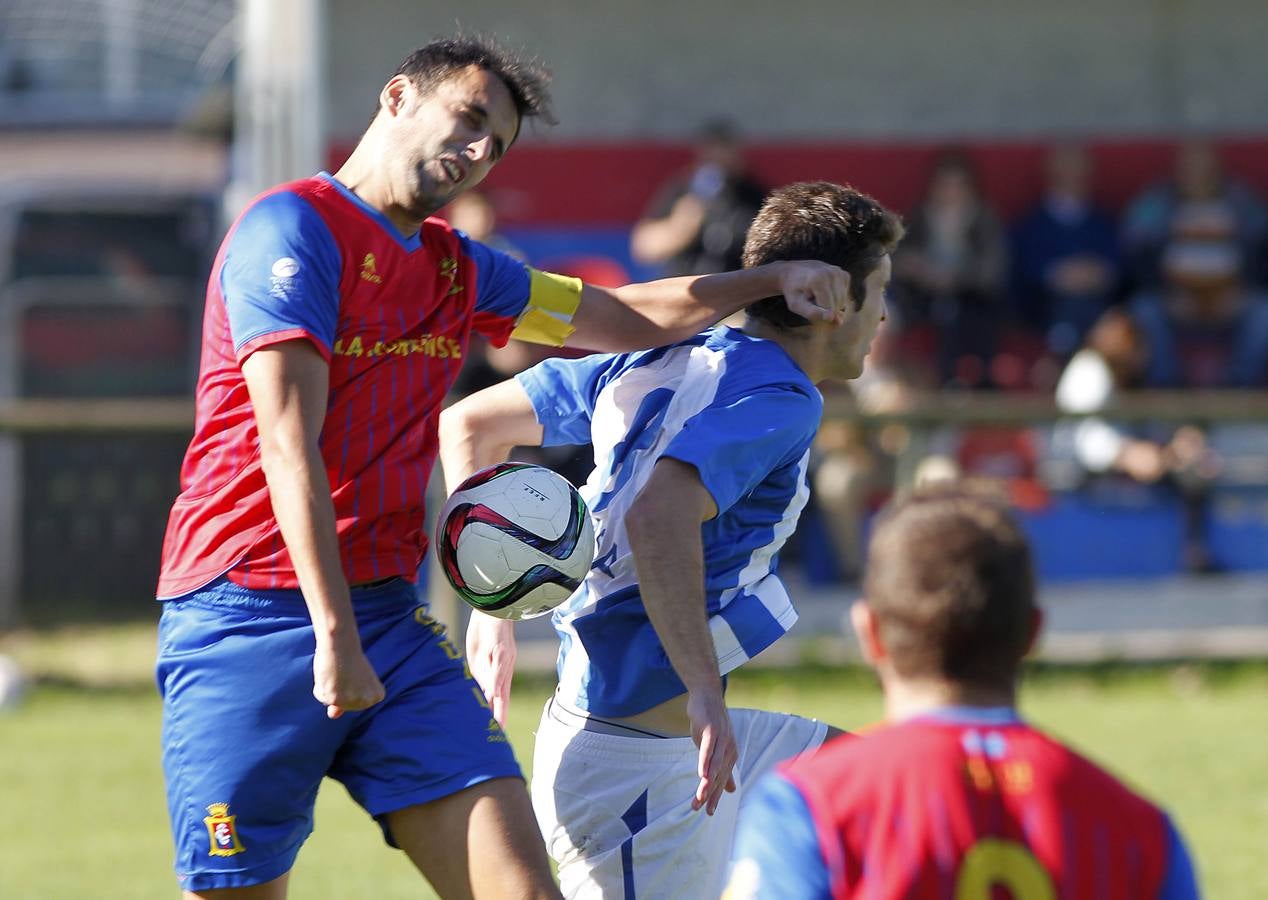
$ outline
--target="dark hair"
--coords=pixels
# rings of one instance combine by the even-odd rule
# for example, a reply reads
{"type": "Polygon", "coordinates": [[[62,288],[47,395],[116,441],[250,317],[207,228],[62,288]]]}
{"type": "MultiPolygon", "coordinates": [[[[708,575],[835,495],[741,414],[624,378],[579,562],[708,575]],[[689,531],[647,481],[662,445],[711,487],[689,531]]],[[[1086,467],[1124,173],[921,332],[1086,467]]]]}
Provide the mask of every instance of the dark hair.
{"type": "Polygon", "coordinates": [[[948,147],[939,151],[934,158],[928,174],[924,192],[925,196],[929,194],[933,185],[939,178],[948,173],[960,173],[966,177],[975,196],[981,196],[982,189],[979,169],[970,155],[964,150],[957,147],[948,147]]]}
{"type": "MultiPolygon", "coordinates": [[[[851,295],[857,311],[866,297],[865,281],[886,253],[891,252],[904,235],[900,218],[870,197],[850,187],[828,182],[805,182],[784,186],[771,192],[748,230],[743,253],[743,266],[751,267],[782,260],[813,259],[837,265],[851,275],[851,295]]],[[[745,309],[748,315],[781,328],[799,327],[809,324],[804,318],[789,311],[782,295],[756,301],[745,309]]]]}
{"type": "Polygon", "coordinates": [[[962,486],[950,485],[918,490],[883,513],[869,546],[863,595],[875,616],[882,639],[897,674],[906,678],[931,678],[996,688],[1012,688],[1029,641],[1036,608],[1031,555],[1026,537],[1002,504],[979,495],[962,486]]]}
{"type": "Polygon", "coordinates": [[[492,38],[456,36],[432,41],[409,54],[392,75],[406,75],[421,92],[426,93],[454,74],[473,66],[486,71],[500,79],[508,87],[521,122],[526,118],[537,117],[551,125],[555,124],[549,91],[550,73],[535,59],[519,55],[501,46],[492,38]]]}

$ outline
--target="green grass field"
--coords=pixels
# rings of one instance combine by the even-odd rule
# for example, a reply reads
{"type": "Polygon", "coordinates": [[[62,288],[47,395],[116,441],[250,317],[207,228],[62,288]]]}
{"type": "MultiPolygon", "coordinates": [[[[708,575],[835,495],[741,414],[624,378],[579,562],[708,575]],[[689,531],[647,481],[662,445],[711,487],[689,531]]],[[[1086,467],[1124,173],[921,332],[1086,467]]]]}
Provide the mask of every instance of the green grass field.
{"type": "MultiPolygon", "coordinates": [[[[146,628],[72,633],[55,639],[0,642],[0,651],[14,654],[43,679],[21,707],[0,716],[0,799],[8,826],[0,847],[0,897],[37,900],[88,897],[140,900],[175,896],[158,756],[159,703],[147,680],[152,635],[146,628]]],[[[1032,719],[1099,760],[1170,809],[1195,850],[1206,897],[1230,900],[1268,897],[1268,872],[1260,864],[1268,829],[1268,663],[1141,670],[1121,667],[1034,671],[1028,679],[1022,709],[1032,719]]],[[[431,896],[402,855],[382,845],[377,829],[332,781],[319,799],[316,832],[300,857],[292,883],[295,898],[385,898],[431,896]]],[[[818,716],[848,728],[875,721],[880,712],[879,696],[869,674],[857,670],[757,669],[734,677],[731,696],[735,703],[818,716]]],[[[509,731],[527,766],[532,728],[550,685],[538,678],[516,683],[509,731]]]]}

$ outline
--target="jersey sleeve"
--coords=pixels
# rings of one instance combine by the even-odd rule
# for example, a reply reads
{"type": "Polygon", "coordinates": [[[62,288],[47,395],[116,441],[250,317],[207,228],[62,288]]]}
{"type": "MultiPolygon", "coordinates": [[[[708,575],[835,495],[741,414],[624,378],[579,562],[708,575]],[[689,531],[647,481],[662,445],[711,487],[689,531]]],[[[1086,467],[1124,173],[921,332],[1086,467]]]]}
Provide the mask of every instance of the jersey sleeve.
{"type": "Polygon", "coordinates": [[[310,341],[329,360],[338,320],[341,261],[337,245],[325,221],[307,201],[292,193],[278,192],[259,200],[243,214],[228,242],[219,275],[219,285],[225,304],[236,356],[241,362],[253,351],[267,345],[301,337],[310,341]]]}
{"type": "Polygon", "coordinates": [[[1166,816],[1167,845],[1167,867],[1162,885],[1157,896],[1157,900],[1198,900],[1199,894],[1192,860],[1179,833],[1170,819],[1166,816]]]}
{"type": "Polygon", "coordinates": [[[831,900],[830,873],[820,850],[815,825],[806,801],[796,787],[777,773],[762,778],[741,812],[733,855],[730,881],[723,900],[831,900]]]}
{"type": "Polygon", "coordinates": [[[595,354],[577,359],[548,359],[517,375],[517,379],[528,395],[538,421],[543,427],[543,446],[592,443],[591,424],[597,398],[611,372],[619,368],[622,357],[608,354],[595,354]]]}
{"type": "Polygon", "coordinates": [[[561,347],[573,330],[571,322],[579,305],[583,283],[578,279],[535,270],[507,254],[473,240],[459,232],[464,249],[477,267],[477,296],[473,326],[476,331],[486,336],[496,346],[503,346],[510,338],[561,347]]]}
{"type": "Polygon", "coordinates": [[[527,305],[530,293],[530,282],[527,265],[507,254],[471,239],[464,232],[456,232],[464,252],[473,262],[476,268],[476,298],[473,325],[475,331],[486,336],[495,346],[504,346],[517,320],[527,305]]]}
{"type": "Polygon", "coordinates": [[[822,409],[821,401],[797,390],[767,387],[745,396],[717,401],[688,420],[666,448],[663,455],[692,464],[698,471],[702,482],[713,498],[720,512],[726,511],[755,487],[771,472],[805,453],[817,429],[822,409]]]}

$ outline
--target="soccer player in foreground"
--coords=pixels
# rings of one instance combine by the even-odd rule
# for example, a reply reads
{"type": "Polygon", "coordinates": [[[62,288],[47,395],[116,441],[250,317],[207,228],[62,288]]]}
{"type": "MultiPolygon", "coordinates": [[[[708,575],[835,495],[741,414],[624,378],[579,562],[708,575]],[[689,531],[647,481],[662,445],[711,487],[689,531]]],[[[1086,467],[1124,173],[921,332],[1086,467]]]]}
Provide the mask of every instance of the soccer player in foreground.
{"type": "Polygon", "coordinates": [[[423,498],[437,448],[437,416],[474,331],[501,345],[509,337],[604,350],[633,349],[687,337],[745,304],[782,291],[808,317],[843,317],[849,277],[820,262],[781,263],[756,270],[603,289],[535,271],[428,218],[450,199],[479,183],[516,140],[523,119],[546,111],[546,83],[542,72],[478,40],[437,40],[410,55],[381,90],[376,115],[343,168],[274,188],[251,203],[222,243],[208,286],[194,434],[165,538],[158,595],[163,602],[157,675],[164,702],[163,757],[179,881],[187,896],[283,897],[294,859],[311,830],[317,788],[326,774],[340,781],[445,898],[557,896],[518,764],[444,629],[418,604],[412,582],[425,551],[423,498]]]}
{"type": "Polygon", "coordinates": [[[1019,667],[1040,629],[1029,549],[1022,532],[1003,507],[951,486],[912,495],[885,513],[871,540],[862,599],[850,611],[864,654],[882,679],[888,724],[862,736],[836,740],[766,776],[742,814],[727,900],[827,900],[831,898],[984,898],[1007,895],[1018,900],[1191,900],[1198,896],[1191,864],[1178,833],[1165,814],[1099,768],[1022,720],[1015,709],[1019,667]]]}
{"type": "MultiPolygon", "coordinates": [[[[866,195],[831,183],[806,183],[781,188],[770,195],[746,236],[745,266],[759,266],[781,259],[812,258],[837,264],[851,274],[853,309],[843,325],[805,322],[777,295],[750,305],[742,328],[720,327],[672,346],[640,353],[549,361],[470,397],[441,414],[441,457],[451,489],[479,468],[502,461],[515,445],[593,444],[596,466],[583,493],[595,518],[598,555],[580,590],[553,614],[561,642],[558,689],[542,715],[535,748],[532,792],[535,811],[567,897],[716,898],[723,888],[740,795],[751,780],[778,761],[821,744],[828,729],[820,722],[777,713],[726,708],[723,677],[786,633],[797,617],[774,564],[807,499],[806,466],[822,411],[821,380],[857,378],[884,313],[890,254],[903,232],[898,219],[866,195]]],[[[515,650],[512,623],[474,613],[468,631],[468,660],[500,719],[505,714],[515,650]]]]}

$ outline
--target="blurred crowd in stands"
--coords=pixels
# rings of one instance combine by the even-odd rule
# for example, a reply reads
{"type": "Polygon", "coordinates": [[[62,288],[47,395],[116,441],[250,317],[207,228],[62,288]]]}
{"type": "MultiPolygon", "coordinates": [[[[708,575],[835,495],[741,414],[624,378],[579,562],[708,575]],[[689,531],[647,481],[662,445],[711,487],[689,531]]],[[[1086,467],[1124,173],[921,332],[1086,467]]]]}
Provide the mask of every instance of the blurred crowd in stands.
{"type": "MultiPolygon", "coordinates": [[[[1051,146],[1044,164],[1044,192],[1034,207],[1010,222],[990,207],[971,157],[949,148],[935,158],[919,204],[903,212],[908,234],[895,257],[888,317],[862,378],[848,387],[858,407],[877,412],[900,410],[914,397],[932,391],[1026,392],[1055,398],[1060,409],[1085,414],[1101,410],[1130,389],[1263,388],[1268,380],[1268,206],[1223,165],[1213,144],[1194,139],[1177,145],[1170,175],[1129,202],[1117,215],[1097,204],[1091,156],[1076,142],[1051,146]]],[[[1133,484],[1172,499],[1183,512],[1183,567],[1194,572],[1216,569],[1204,528],[1210,491],[1220,472],[1220,458],[1197,427],[1137,428],[1086,417],[1036,436],[1034,429],[980,428],[958,430],[932,454],[918,475],[962,474],[1000,481],[1021,507],[1040,508],[1048,501],[1042,457],[1063,453],[1078,474],[1072,487],[1133,484]]],[[[668,274],[706,273],[738,267],[745,230],[760,205],[765,188],[747,171],[738,134],[725,122],[703,127],[692,164],[664,185],[650,185],[647,211],[631,230],[630,260],[668,274]]],[[[857,573],[866,514],[887,496],[895,481],[895,461],[912,435],[901,426],[864,429],[854,422],[836,419],[823,425],[812,475],[814,506],[810,537],[830,559],[821,572],[827,578],[857,573]]],[[[465,393],[540,360],[542,351],[514,345],[484,353],[467,366],[460,389],[465,393]]],[[[447,212],[456,225],[483,241],[517,252],[497,235],[495,213],[487,200],[473,194],[447,212]]],[[[624,280],[620,265],[582,259],[570,274],[613,285],[624,280]]],[[[581,453],[541,459],[579,480],[591,462],[581,453]]]]}

